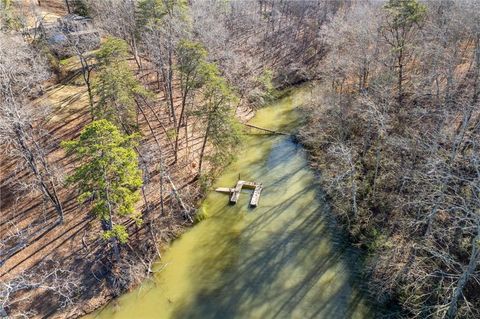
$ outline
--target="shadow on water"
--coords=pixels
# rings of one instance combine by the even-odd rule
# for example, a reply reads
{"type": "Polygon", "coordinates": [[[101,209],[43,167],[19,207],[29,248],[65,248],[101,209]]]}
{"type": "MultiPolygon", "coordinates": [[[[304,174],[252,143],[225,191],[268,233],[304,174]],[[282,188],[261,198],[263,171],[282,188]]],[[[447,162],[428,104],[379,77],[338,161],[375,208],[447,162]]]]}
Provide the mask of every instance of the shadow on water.
{"type": "MultiPolygon", "coordinates": [[[[282,138],[273,147],[266,161],[253,163],[254,178],[263,181],[268,194],[261,201],[260,206],[254,210],[222,208],[219,218],[229,218],[238,219],[247,214],[253,219],[239,233],[235,232],[235,222],[230,224],[234,229],[220,228],[210,234],[212,238],[204,238],[197,248],[199,252],[215,250],[215,258],[210,254],[198,253],[191,276],[194,286],[201,287],[192,301],[176,303],[173,318],[320,318],[352,318],[361,304],[365,304],[364,296],[356,285],[356,275],[349,266],[352,260],[358,259],[358,253],[343,240],[335,228],[326,226],[333,224],[313,179],[313,175],[306,167],[303,151],[288,138],[282,138]]],[[[363,317],[373,317],[367,306],[362,305],[363,317]]],[[[244,200],[238,204],[245,205],[244,200]]]]}
{"type": "MultiPolygon", "coordinates": [[[[114,304],[95,314],[95,318],[229,318],[374,318],[379,316],[379,311],[372,306],[366,298],[360,276],[362,261],[360,252],[349,245],[340,229],[336,225],[313,174],[308,167],[304,151],[293,139],[285,136],[245,136],[247,148],[242,151],[239,159],[232,164],[218,180],[216,186],[234,186],[240,172],[242,180],[262,182],[264,187],[258,208],[248,208],[250,191],[243,190],[237,205],[228,205],[228,195],[210,192],[201,207],[202,214],[207,217],[173,243],[170,249],[165,253],[154,284],[145,284],[137,290],[118,299],[114,304]]],[[[290,110],[301,102],[304,91],[300,90],[291,97],[282,100],[272,107],[260,110],[254,120],[256,125],[283,130],[294,125],[295,117],[290,110]]]]}

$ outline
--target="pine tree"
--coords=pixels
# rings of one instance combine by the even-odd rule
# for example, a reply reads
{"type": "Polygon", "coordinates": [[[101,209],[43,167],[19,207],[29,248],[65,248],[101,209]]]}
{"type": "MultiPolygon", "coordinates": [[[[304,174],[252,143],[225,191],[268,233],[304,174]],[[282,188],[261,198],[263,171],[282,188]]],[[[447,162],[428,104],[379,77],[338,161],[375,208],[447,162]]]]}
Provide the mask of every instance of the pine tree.
{"type": "Polygon", "coordinates": [[[204,83],[205,78],[202,75],[201,68],[202,64],[206,63],[207,51],[200,43],[184,39],[182,39],[177,47],[177,67],[180,77],[180,85],[182,98],[180,115],[176,126],[175,147],[174,154],[176,163],[178,156],[179,131],[182,125],[187,126],[187,113],[188,115],[187,104],[188,100],[193,99],[193,96],[196,90],[200,88],[204,83]]]}
{"type": "Polygon", "coordinates": [[[239,129],[232,111],[232,105],[237,98],[233,91],[224,78],[221,77],[217,66],[213,63],[204,62],[201,66],[201,72],[204,84],[202,88],[203,98],[203,103],[199,106],[198,115],[204,118],[205,126],[205,133],[201,149],[198,173],[201,176],[203,162],[207,141],[210,141],[212,148],[212,152],[209,158],[211,164],[225,163],[231,160],[233,147],[239,142],[239,129]]]}
{"type": "Polygon", "coordinates": [[[95,107],[95,114],[96,118],[104,118],[122,127],[125,132],[130,133],[136,129],[135,121],[136,119],[136,96],[150,97],[151,93],[145,89],[135,77],[126,60],[128,56],[128,46],[125,41],[110,36],[102,46],[97,54],[97,58],[99,62],[99,69],[97,79],[95,83],[95,91],[99,98],[98,102],[95,107]]]}
{"type": "Polygon", "coordinates": [[[123,135],[113,123],[103,119],[91,123],[84,128],[78,140],[66,141],[61,144],[68,152],[75,155],[82,163],[67,180],[68,183],[76,183],[80,191],[79,201],[91,200],[93,204],[91,212],[101,221],[104,239],[111,240],[116,259],[119,259],[119,248],[118,243],[126,243],[128,239],[128,234],[124,225],[120,224],[123,217],[130,217],[140,224],[142,220],[139,214],[135,212],[135,203],[140,199],[139,190],[142,185],[141,171],[138,167],[138,156],[134,150],[136,135],[123,135]]]}

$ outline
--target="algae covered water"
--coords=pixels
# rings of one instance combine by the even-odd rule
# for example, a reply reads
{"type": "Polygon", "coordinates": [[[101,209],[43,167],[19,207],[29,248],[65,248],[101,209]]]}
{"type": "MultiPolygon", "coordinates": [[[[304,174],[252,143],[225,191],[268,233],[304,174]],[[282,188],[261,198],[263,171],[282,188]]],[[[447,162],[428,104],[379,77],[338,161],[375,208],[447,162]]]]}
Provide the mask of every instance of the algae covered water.
{"type": "MultiPolygon", "coordinates": [[[[347,244],[329,216],[327,207],[321,197],[315,175],[308,167],[305,152],[290,136],[270,135],[246,135],[244,144],[237,160],[226,169],[224,174],[217,179],[215,187],[234,187],[240,173],[242,180],[262,182],[264,187],[258,208],[248,208],[250,190],[243,190],[238,202],[235,206],[228,205],[228,195],[212,192],[208,194],[199,211],[205,218],[175,241],[165,253],[153,283],[146,283],[136,290],[121,297],[90,317],[95,318],[272,318],[371,318],[376,315],[359,287],[358,271],[361,266],[359,254],[347,244]]],[[[287,131],[295,128],[298,118],[295,108],[304,101],[309,92],[307,88],[294,90],[286,97],[259,111],[250,123],[275,130],[287,131]]]]}

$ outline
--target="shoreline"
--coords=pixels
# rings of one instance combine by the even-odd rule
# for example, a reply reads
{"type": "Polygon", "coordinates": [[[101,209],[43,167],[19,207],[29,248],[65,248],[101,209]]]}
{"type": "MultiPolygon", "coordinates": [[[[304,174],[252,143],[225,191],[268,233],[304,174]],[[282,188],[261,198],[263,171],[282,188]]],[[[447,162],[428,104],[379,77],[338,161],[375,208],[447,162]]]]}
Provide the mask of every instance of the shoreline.
{"type": "MultiPolygon", "coordinates": [[[[149,273],[143,280],[130,286],[126,290],[121,292],[120,295],[116,296],[105,289],[103,292],[108,293],[97,300],[96,298],[93,305],[85,304],[76,311],[72,313],[68,311],[61,311],[57,313],[57,309],[51,312],[52,318],[64,319],[65,318],[80,318],[89,315],[106,307],[111,303],[115,303],[116,299],[127,293],[131,292],[141,286],[144,282],[152,277],[153,273],[149,273]]],[[[173,244],[173,242],[182,236],[186,232],[196,225],[195,221],[193,223],[189,222],[188,225],[183,225],[180,232],[176,233],[176,236],[172,238],[167,242],[159,243],[160,247],[157,248],[161,255],[173,244]]],[[[236,116],[240,123],[246,123],[252,119],[256,114],[256,110],[247,106],[241,106],[236,111],[236,116]]],[[[205,192],[200,200],[198,200],[195,210],[196,212],[206,198],[207,192],[205,192]]],[[[162,257],[160,257],[156,262],[160,262],[162,257]]],[[[222,171],[229,165],[227,164],[222,169],[222,171]]],[[[192,216],[195,219],[196,215],[192,216]]],[[[102,295],[102,292],[98,293],[102,295]]]]}
{"type": "MultiPolygon", "coordinates": [[[[239,106],[235,111],[236,119],[242,124],[247,123],[254,118],[258,111],[270,104],[288,97],[294,89],[304,86],[305,84],[300,85],[295,85],[281,90],[278,96],[272,101],[257,109],[251,107],[247,105],[245,106],[239,106]]],[[[92,314],[97,311],[99,311],[106,307],[111,303],[116,303],[116,299],[127,293],[130,293],[139,287],[153,275],[151,273],[141,281],[130,287],[117,296],[110,294],[106,296],[97,304],[79,312],[71,318],[78,318],[92,314]]],[[[182,236],[186,232],[196,225],[195,220],[193,223],[189,223],[188,226],[183,227],[181,231],[173,238],[170,241],[162,243],[161,247],[158,248],[161,253],[165,252],[165,250],[173,244],[173,242],[182,236]]],[[[208,194],[208,191],[203,194],[201,199],[197,201],[196,212],[208,194]]],[[[227,168],[230,163],[229,163],[222,168],[222,173],[226,167],[227,168]]],[[[64,316],[60,316],[57,318],[62,319],[67,318],[64,316]]],[[[195,219],[196,215],[192,217],[195,219]]]]}

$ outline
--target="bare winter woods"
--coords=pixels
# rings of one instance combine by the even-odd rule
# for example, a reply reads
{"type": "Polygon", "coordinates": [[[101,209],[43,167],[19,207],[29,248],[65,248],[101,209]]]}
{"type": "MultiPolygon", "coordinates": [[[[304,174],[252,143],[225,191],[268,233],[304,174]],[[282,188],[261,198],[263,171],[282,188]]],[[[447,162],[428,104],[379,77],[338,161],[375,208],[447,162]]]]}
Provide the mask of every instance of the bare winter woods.
{"type": "Polygon", "coordinates": [[[153,0],[0,1],[0,118],[1,157],[0,316],[37,317],[75,317],[97,308],[113,297],[137,284],[152,272],[152,264],[159,258],[162,247],[194,221],[195,207],[211,181],[233,157],[235,147],[239,142],[239,122],[251,116],[252,110],[275,98],[277,89],[315,78],[325,50],[318,30],[345,4],[341,1],[175,1],[153,0]]]}
{"type": "Polygon", "coordinates": [[[405,315],[418,318],[477,318],[480,314],[480,106],[480,3],[476,1],[390,1],[386,3],[359,3],[339,13],[319,31],[329,50],[319,71],[323,83],[316,90],[312,104],[305,107],[309,119],[301,133],[303,141],[311,151],[314,165],[319,171],[335,211],[345,223],[355,241],[371,252],[370,264],[373,290],[380,299],[397,298],[406,311],[405,315]]]}
{"type": "Polygon", "coordinates": [[[331,202],[332,209],[347,228],[353,241],[369,252],[368,280],[378,301],[402,306],[397,316],[420,318],[477,318],[480,314],[480,3],[475,0],[391,0],[387,1],[319,0],[198,0],[194,1],[146,0],[0,0],[0,165],[1,207],[0,234],[0,316],[75,317],[93,310],[148,277],[165,244],[194,222],[195,208],[214,177],[234,158],[242,123],[255,110],[278,96],[278,90],[312,80],[313,99],[303,107],[306,121],[298,132],[331,202]]]}

